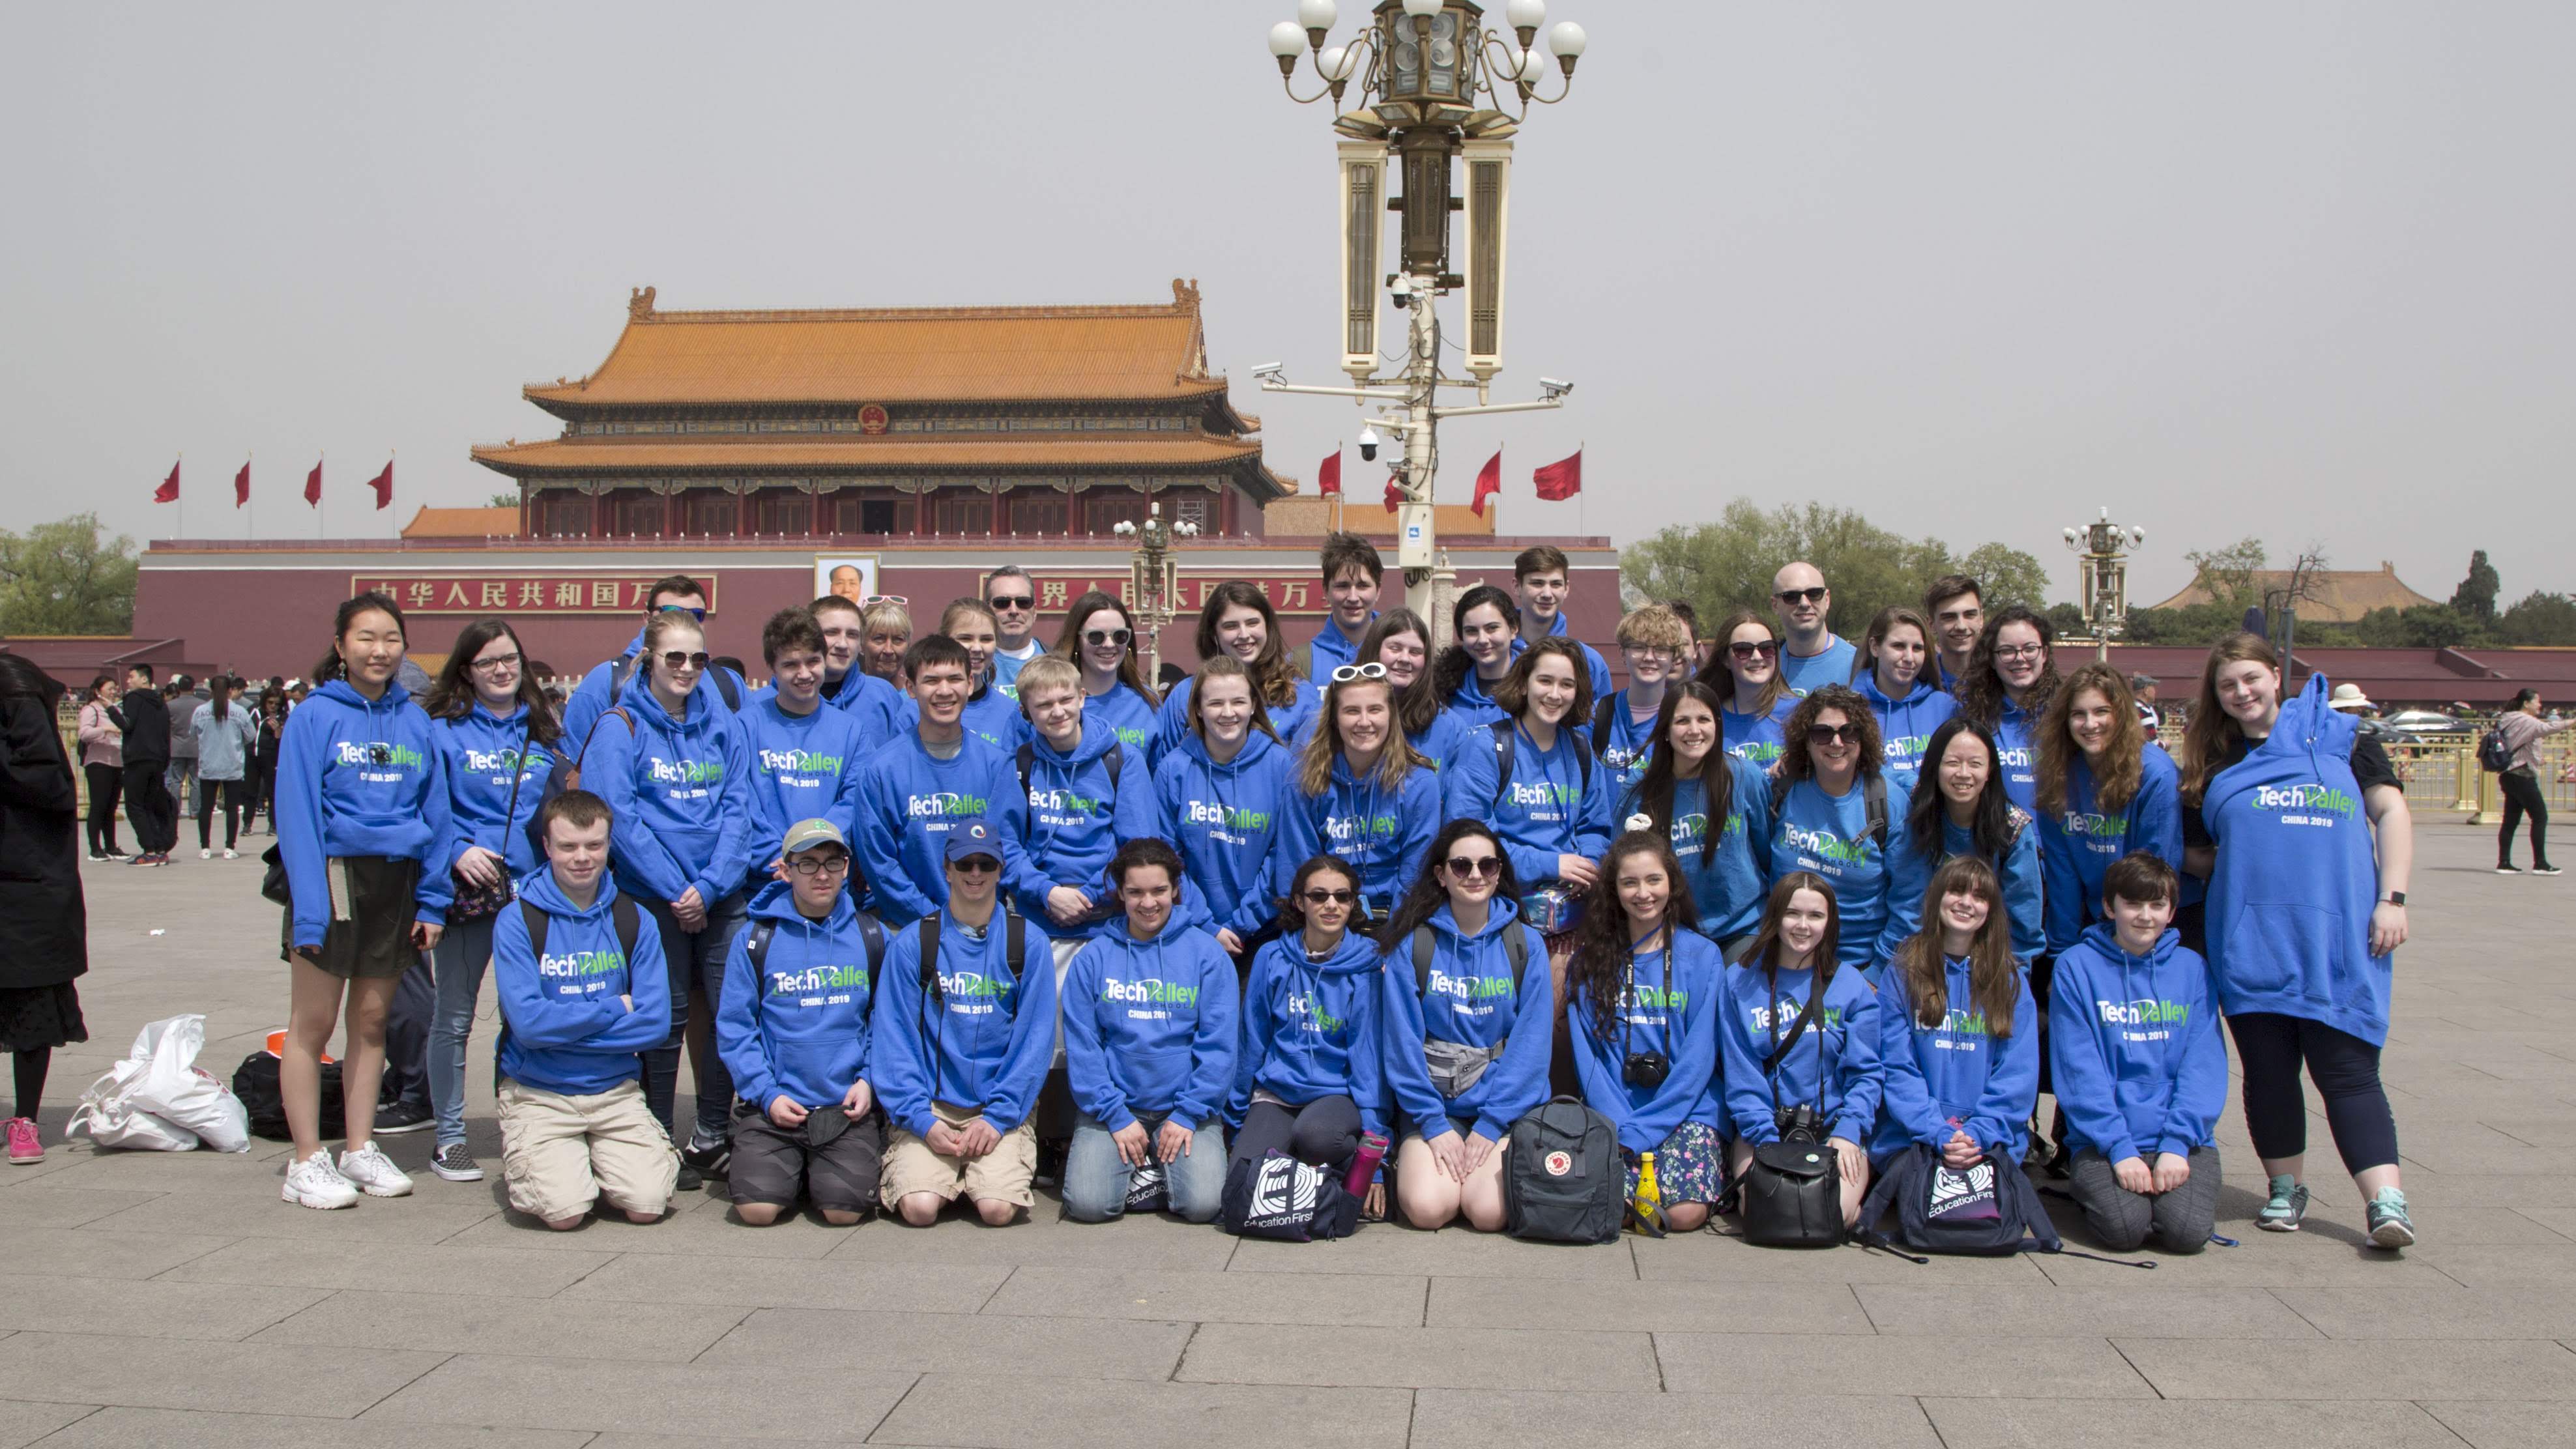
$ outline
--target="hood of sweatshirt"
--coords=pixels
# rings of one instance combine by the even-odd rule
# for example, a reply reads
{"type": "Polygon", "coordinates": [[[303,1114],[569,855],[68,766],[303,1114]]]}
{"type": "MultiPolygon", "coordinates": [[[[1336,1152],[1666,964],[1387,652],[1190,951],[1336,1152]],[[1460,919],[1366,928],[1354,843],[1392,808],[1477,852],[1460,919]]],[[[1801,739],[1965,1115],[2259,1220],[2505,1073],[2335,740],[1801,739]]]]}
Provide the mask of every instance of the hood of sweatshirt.
{"type": "Polygon", "coordinates": [[[1367,1098],[1358,1102],[1365,1120],[1380,1120],[1374,1006],[1382,960],[1375,942],[1358,933],[1347,933],[1331,955],[1320,961],[1308,960],[1301,932],[1292,931],[1262,948],[1279,966],[1266,985],[1269,1040],[1245,1040],[1244,1052],[1259,1063],[1253,1081],[1296,1106],[1330,1094],[1349,1093],[1367,1098]]]}

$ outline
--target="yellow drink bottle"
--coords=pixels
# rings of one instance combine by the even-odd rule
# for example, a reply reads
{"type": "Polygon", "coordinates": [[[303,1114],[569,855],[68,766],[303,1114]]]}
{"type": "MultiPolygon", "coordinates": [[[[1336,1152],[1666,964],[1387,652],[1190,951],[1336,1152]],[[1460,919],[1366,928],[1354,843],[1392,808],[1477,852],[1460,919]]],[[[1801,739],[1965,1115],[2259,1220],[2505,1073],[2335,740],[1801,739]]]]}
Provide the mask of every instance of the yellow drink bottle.
{"type": "Polygon", "coordinates": [[[1632,1204],[1634,1223],[1638,1231],[1649,1236],[1660,1237],[1666,1235],[1660,1202],[1660,1190],[1655,1171],[1655,1153],[1649,1151],[1641,1154],[1636,1194],[1632,1204]]]}

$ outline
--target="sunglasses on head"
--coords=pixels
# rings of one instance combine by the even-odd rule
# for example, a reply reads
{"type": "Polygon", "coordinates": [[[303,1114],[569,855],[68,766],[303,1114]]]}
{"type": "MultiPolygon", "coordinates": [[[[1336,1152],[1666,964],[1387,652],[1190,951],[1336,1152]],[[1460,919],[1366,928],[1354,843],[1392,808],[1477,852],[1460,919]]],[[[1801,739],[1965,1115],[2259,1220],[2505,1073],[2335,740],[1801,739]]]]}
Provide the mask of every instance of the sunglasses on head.
{"type": "Polygon", "coordinates": [[[1303,899],[1308,903],[1314,905],[1338,904],[1345,905],[1352,903],[1357,897],[1352,889],[1309,888],[1303,894],[1303,899]]]}
{"type": "Polygon", "coordinates": [[[1445,863],[1451,875],[1461,877],[1474,876],[1496,878],[1500,875],[1502,862],[1499,856],[1488,856],[1480,858],[1453,856],[1445,863]]]}
{"type": "Polygon", "coordinates": [[[1124,628],[1115,629],[1092,629],[1085,632],[1083,638],[1087,644],[1095,646],[1110,644],[1125,646],[1133,636],[1131,630],[1124,628]]]}
{"type": "Polygon", "coordinates": [[[694,653],[675,650],[663,653],[660,658],[667,667],[674,670],[691,667],[703,670],[710,664],[710,655],[702,650],[694,653]]]}
{"type": "Polygon", "coordinates": [[[1375,662],[1370,663],[1340,666],[1333,671],[1331,678],[1336,684],[1358,680],[1370,680],[1383,679],[1387,672],[1383,664],[1375,662]]]}
{"type": "Polygon", "coordinates": [[[1807,740],[1812,745],[1820,746],[1845,742],[1856,743],[1859,737],[1856,726],[1851,724],[1833,725],[1814,723],[1807,728],[1807,740]]]}
{"type": "Polygon", "coordinates": [[[1728,647],[1730,657],[1739,661],[1747,661],[1757,658],[1776,656],[1778,649],[1777,640],[1730,643],[1728,647]]]}
{"type": "Polygon", "coordinates": [[[899,605],[908,607],[909,601],[905,596],[886,594],[875,594],[863,597],[860,601],[862,607],[883,603],[899,605]]]}
{"type": "Polygon", "coordinates": [[[987,600],[989,606],[996,610],[1030,610],[1034,608],[1035,600],[1034,596],[1000,596],[996,595],[987,600]]]}
{"type": "Polygon", "coordinates": [[[689,614],[697,622],[703,623],[709,610],[703,607],[693,607],[674,604],[664,604],[659,607],[657,612],[669,613],[673,612],[689,614]]]}
{"type": "Polygon", "coordinates": [[[1796,604],[1802,602],[1810,604],[1821,603],[1829,591],[1826,586],[1816,586],[1807,588],[1776,591],[1773,598],[1784,604],[1796,604]]]}

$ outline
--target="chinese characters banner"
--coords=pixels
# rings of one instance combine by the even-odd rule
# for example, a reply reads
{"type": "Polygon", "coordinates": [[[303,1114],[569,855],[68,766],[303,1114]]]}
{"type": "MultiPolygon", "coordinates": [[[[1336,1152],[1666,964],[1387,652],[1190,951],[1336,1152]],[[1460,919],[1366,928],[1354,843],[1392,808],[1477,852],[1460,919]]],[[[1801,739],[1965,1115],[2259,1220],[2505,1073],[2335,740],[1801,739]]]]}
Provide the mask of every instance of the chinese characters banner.
{"type": "MultiPolygon", "coordinates": [[[[591,575],[485,574],[386,575],[360,574],[351,576],[351,594],[381,591],[411,613],[429,614],[500,613],[573,615],[641,612],[655,577],[603,577],[591,575]]],[[[712,573],[695,576],[705,587],[710,613],[718,607],[718,580],[712,573]]]]}
{"type": "MultiPolygon", "coordinates": [[[[1175,609],[1189,615],[1202,609],[1208,593],[1223,583],[1238,579],[1257,586],[1279,615],[1321,615],[1329,612],[1329,601],[1315,575],[1275,576],[1182,573],[1175,609]]],[[[1127,573],[1060,573],[1032,570],[1039,612],[1062,612],[1087,591],[1098,590],[1124,602],[1132,582],[1127,573]]]]}

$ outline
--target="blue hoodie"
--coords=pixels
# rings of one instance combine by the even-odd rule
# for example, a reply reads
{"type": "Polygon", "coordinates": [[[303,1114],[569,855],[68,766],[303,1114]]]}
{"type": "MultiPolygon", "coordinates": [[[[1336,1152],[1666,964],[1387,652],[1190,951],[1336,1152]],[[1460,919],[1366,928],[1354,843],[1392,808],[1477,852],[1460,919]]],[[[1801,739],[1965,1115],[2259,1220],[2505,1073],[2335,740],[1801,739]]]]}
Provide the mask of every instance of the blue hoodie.
{"type": "MultiPolygon", "coordinates": [[[[1158,713],[1156,735],[1149,753],[1155,769],[1191,734],[1186,711],[1196,683],[1194,675],[1175,684],[1158,713]]],[[[1273,733],[1281,740],[1302,739],[1312,727],[1320,705],[1320,694],[1299,684],[1292,689],[1290,703],[1282,705],[1263,702],[1273,733]]]]}
{"type": "MultiPolygon", "coordinates": [[[[1308,643],[1308,677],[1317,682],[1328,680],[1334,669],[1356,662],[1360,640],[1343,634],[1338,625],[1328,614],[1325,624],[1308,643]]],[[[1373,625],[1379,615],[1373,610],[1369,620],[1373,625]]]]}
{"type": "Polygon", "coordinates": [[[891,931],[870,1028],[870,1076],[891,1121],[925,1138],[934,1122],[933,1102],[977,1111],[998,1132],[1007,1134],[1029,1117],[1052,1061],[1058,1012],[1057,979],[1051,964],[1051,942],[1034,921],[1025,924],[1024,976],[1015,977],[1008,965],[1006,915],[996,909],[988,930],[976,935],[943,908],[940,913],[937,974],[942,996],[933,1003],[923,991],[919,925],[891,931]]]}
{"type": "Polygon", "coordinates": [[[331,909],[325,862],[332,858],[374,856],[422,861],[415,920],[440,924],[453,897],[452,877],[435,856],[450,832],[450,792],[434,724],[402,688],[390,687],[372,704],[342,679],[318,687],[289,717],[281,742],[274,817],[293,904],[293,946],[319,948],[331,909]]]}
{"type": "Polygon", "coordinates": [[[1444,711],[1456,720],[1462,734],[1508,716],[1501,706],[1493,700],[1488,687],[1471,667],[1445,704],[1444,711]]]}
{"type": "Polygon", "coordinates": [[[1784,694],[1776,703],[1768,716],[1758,717],[1739,713],[1730,708],[1720,710],[1721,736],[1728,754],[1761,770],[1767,770],[1782,754],[1785,737],[1785,722],[1799,702],[1797,695],[1784,694]]]}
{"type": "Polygon", "coordinates": [[[1614,798],[1635,786],[1646,769],[1652,734],[1660,709],[1639,720],[1629,708],[1625,691],[1616,694],[1608,713],[1607,728],[1594,733],[1591,742],[1597,758],[1612,771],[1612,793],[1614,798]]]}
{"type": "Polygon", "coordinates": [[[523,704],[504,716],[494,714],[478,700],[463,717],[445,721],[430,734],[441,757],[449,796],[449,832],[440,845],[438,869],[452,871],[457,858],[469,847],[478,847],[505,857],[505,874],[513,880],[542,864],[525,829],[542,808],[553,757],[527,735],[528,711],[523,704]]]}
{"type": "Polygon", "coordinates": [[[1584,993],[1569,1002],[1567,1025],[1585,1101],[1616,1124],[1620,1146],[1633,1153],[1654,1150],[1685,1120],[1718,1128],[1721,1122],[1719,1008],[1724,962],[1715,944],[1696,932],[1676,932],[1671,965],[1660,948],[1633,957],[1633,1001],[1621,1004],[1605,1039],[1596,1028],[1596,1005],[1584,993]],[[1670,1064],[1663,1084],[1650,1091],[1627,1083],[1623,1072],[1627,1054],[1660,1052],[1670,1064]]]}
{"type": "Polygon", "coordinates": [[[1995,734],[1998,748],[1998,766],[2003,771],[2006,793],[2012,804],[2035,817],[2038,813],[2036,802],[2036,730],[2040,720],[2007,697],[2001,709],[1995,734]]]}
{"type": "Polygon", "coordinates": [[[735,934],[726,962],[715,1024],[717,1047],[741,1100],[763,1113],[780,1095],[809,1110],[837,1106],[868,1066],[869,1022],[873,980],[859,914],[848,890],[836,894],[830,914],[817,922],[798,911],[791,882],[773,881],[751,901],[749,928],[735,934]],[[764,922],[772,928],[764,963],[756,970],[748,953],[752,939],[764,922]]]}
{"type": "MultiPolygon", "coordinates": [[[[618,660],[604,661],[590,669],[566,701],[558,751],[569,761],[578,765],[595,724],[612,704],[611,675],[618,660]]],[[[730,713],[716,678],[717,670],[712,666],[703,672],[695,691],[696,699],[712,710],[730,713]]],[[[634,661],[642,651],[643,629],[640,625],[637,634],[619,654],[619,660],[634,661]]],[[[738,676],[733,676],[736,698],[747,698],[749,691],[738,676]]],[[[630,666],[627,683],[632,684],[641,671],[630,666]]],[[[622,698],[624,685],[612,693],[622,698]]]]}
{"type": "Polygon", "coordinates": [[[1917,1142],[1939,1149],[1955,1131],[1963,1130],[1989,1154],[2019,1159],[2027,1146],[2027,1126],[2037,1094],[2038,1062],[2036,1012],[2024,972],[2015,974],[2017,996],[2009,1035],[1999,1042],[1988,1036],[1984,1015],[1973,1008],[1968,960],[1961,958],[1945,961],[1947,1013],[1940,1027],[1923,1027],[1917,1022],[1903,972],[1891,963],[1879,982],[1885,1103],[1868,1150],[1874,1163],[1917,1142]]]}
{"type": "Polygon", "coordinates": [[[1856,775],[1850,788],[1841,797],[1831,796],[1812,778],[1791,783],[1778,807],[1771,851],[1771,884],[1798,870],[1816,873],[1834,887],[1839,918],[1838,961],[1842,966],[1874,965],[1876,947],[1887,921],[1889,884],[1885,855],[1902,844],[1903,794],[1891,790],[1887,798],[1889,835],[1884,849],[1868,827],[1865,778],[1856,775]]]}
{"type": "Polygon", "coordinates": [[[1776,1074],[1766,1079],[1762,1068],[1773,1052],[1774,1031],[1785,1040],[1814,990],[1814,971],[1803,968],[1778,973],[1776,995],[1767,973],[1746,964],[1727,967],[1721,1025],[1725,1105],[1734,1137],[1757,1144],[1780,1140],[1774,1106],[1814,1106],[1821,1097],[1830,1135],[1865,1147],[1879,1114],[1883,1082],[1879,1064],[1882,1036],[1877,995],[1859,970],[1841,969],[1832,973],[1814,1021],[1801,1040],[1788,1049],[1776,1074]]]}
{"type": "Polygon", "coordinates": [[[1484,927],[1473,935],[1462,932],[1448,903],[1439,906],[1425,924],[1433,939],[1428,995],[1423,994],[1409,936],[1384,957],[1381,1015],[1386,1080],[1393,1100],[1428,1139],[1452,1131],[1451,1119],[1468,1120],[1474,1134],[1499,1143],[1511,1124],[1547,1098],[1555,1000],[1549,959],[1543,935],[1520,921],[1516,902],[1493,900],[1484,927]],[[1442,1098],[1430,1078],[1425,1052],[1426,1039],[1484,1048],[1501,1046],[1501,1053],[1466,1091],[1454,1098],[1442,1098]],[[1506,938],[1509,931],[1522,934],[1526,963],[1516,992],[1506,938]]]}
{"type": "MultiPolygon", "coordinates": [[[[1018,704],[1016,691],[988,683],[970,695],[960,718],[967,732],[1007,756],[1035,736],[1018,704]]],[[[894,738],[917,730],[921,717],[917,700],[908,694],[899,697],[894,713],[894,738]]]]}
{"type": "MultiPolygon", "coordinates": [[[[1607,698],[1616,688],[1610,669],[1603,657],[1591,644],[1575,640],[1588,666],[1592,699],[1607,698]]],[[[1567,615],[1560,609],[1551,621],[1545,637],[1565,637],[1570,636],[1567,615]]],[[[1511,649],[1512,658],[1517,659],[1528,647],[1527,640],[1515,636],[1511,649]]]]}
{"type": "Polygon", "coordinates": [[[652,695],[642,674],[630,679],[618,702],[634,725],[632,732],[604,714],[592,739],[582,774],[583,786],[599,794],[613,810],[612,867],[621,887],[643,899],[671,902],[694,888],[710,908],[742,886],[746,844],[754,829],[750,755],[737,715],[708,704],[704,690],[690,696],[686,719],[674,719],[652,695]]]}
{"type": "MultiPolygon", "coordinates": [[[[1158,823],[1151,774],[1142,750],[1126,746],[1106,729],[1084,728],[1070,755],[1039,738],[1031,744],[1020,858],[1008,882],[1019,910],[1033,920],[1049,920],[1050,929],[1069,938],[1091,937],[1112,922],[1106,916],[1117,895],[1105,872],[1120,844],[1155,835],[1158,823]],[[1046,893],[1059,884],[1081,889],[1105,916],[1101,921],[1066,928],[1047,917],[1046,893]],[[1120,772],[1113,786],[1106,759],[1113,749],[1121,754],[1120,772]]],[[[1016,756],[1007,764],[1017,785],[1016,756]]]]}
{"type": "Polygon", "coordinates": [[[1830,684],[1850,683],[1857,657],[1857,649],[1851,642],[1828,633],[1829,647],[1815,656],[1799,656],[1791,653],[1784,638],[1778,656],[1778,668],[1785,687],[1793,694],[1802,698],[1815,689],[1830,684]]]}
{"type": "Polygon", "coordinates": [[[497,1048],[498,1074],[527,1087],[569,1096],[598,1095],[639,1077],[639,1053],[664,1045],[672,1032],[668,974],[659,934],[650,916],[641,914],[632,960],[623,954],[612,914],[617,885],[603,875],[590,907],[577,909],[556,884],[551,869],[540,869],[518,881],[518,899],[548,917],[546,958],[536,960],[521,904],[506,907],[494,918],[492,974],[506,1030],[497,1048]],[[632,998],[632,1009],[620,1004],[620,996],[632,998]]]}
{"type": "Polygon", "coordinates": [[[2299,696],[2284,702],[2271,735],[2238,763],[2219,772],[2206,786],[2201,812],[2217,851],[2207,893],[2207,943],[2219,997],[2226,1013],[2273,1012],[2318,1021],[2378,1046],[2385,1043],[2394,958],[2369,953],[2369,924],[2378,893],[2375,843],[2362,792],[2348,761],[2358,728],[2352,716],[2326,708],[2328,681],[2320,671],[2299,696]]]}
{"type": "Polygon", "coordinates": [[[786,830],[805,819],[824,818],[841,830],[845,839],[855,839],[860,771],[869,752],[858,720],[846,712],[821,704],[803,717],[787,712],[771,690],[748,703],[736,721],[746,737],[754,827],[745,833],[742,867],[746,877],[755,883],[769,880],[769,868],[779,857],[786,830]]]}
{"type": "MultiPolygon", "coordinates": [[[[1974,854],[1973,831],[1950,821],[1945,811],[1942,816],[1943,842],[1937,859],[1928,859],[1916,849],[1911,831],[1896,828],[1902,821],[1892,821],[1886,920],[1876,944],[1877,960],[1889,959],[1903,940],[1920,929],[1923,919],[1923,897],[1938,866],[1953,857],[1974,854]]],[[[2001,861],[1986,860],[1997,871],[2011,930],[2013,954],[2026,960],[2041,953],[2046,945],[2043,917],[2043,872],[2038,825],[2016,807],[2008,812],[2014,839],[2001,861]]]]}
{"type": "Polygon", "coordinates": [[[1313,855],[1330,853],[1358,870],[1360,892],[1374,916],[1386,915],[1420,873],[1423,859],[1442,822],[1439,776],[1430,769],[1410,769],[1392,793],[1379,783],[1379,766],[1372,766],[1364,783],[1352,779],[1346,756],[1335,754],[1325,791],[1310,797],[1297,788],[1293,774],[1280,806],[1287,827],[1281,851],[1273,856],[1276,894],[1284,895],[1296,868],[1313,855]]]}
{"type": "Polygon", "coordinates": [[[1244,991],[1243,1032],[1227,1117],[1239,1127],[1257,1090],[1267,1091],[1292,1107],[1302,1107],[1329,1095],[1347,1094],[1356,1105],[1365,1131],[1386,1133],[1389,1108],[1382,1069],[1380,955],[1374,942],[1357,932],[1346,934],[1334,952],[1322,962],[1308,962],[1301,931],[1292,930],[1264,945],[1255,955],[1244,991]]]}
{"type": "Polygon", "coordinates": [[[2053,1090],[2066,1114],[2069,1146],[2089,1146],[2113,1163],[2150,1152],[2180,1154],[2214,1143],[2214,1128],[2229,1089],[2227,1059],[2206,963],[2169,928],[2144,958],[2127,955],[2108,921],[2090,927],[2078,943],[2056,958],[2049,1018],[2053,1090]]]}
{"type": "Polygon", "coordinates": [[[927,752],[916,729],[902,733],[861,768],[857,835],[851,843],[864,876],[868,907],[892,929],[906,927],[937,909],[948,893],[944,859],[945,835],[953,827],[981,817],[992,823],[1002,857],[1004,882],[1017,878],[1021,868],[1021,841],[1026,835],[1027,800],[1020,792],[1014,761],[968,730],[955,757],[942,761],[927,752]]]}
{"type": "Polygon", "coordinates": [[[910,699],[888,681],[868,674],[855,664],[836,685],[828,681],[822,694],[826,703],[850,716],[860,726],[862,743],[861,756],[871,753],[903,728],[903,712],[910,699]]]}
{"type": "Polygon", "coordinates": [[[2177,766],[2161,747],[2151,742],[2143,747],[2140,785],[2122,813],[2102,813],[2089,764],[2079,756],[2069,764],[2064,814],[2038,821],[2046,890],[2046,939],[2050,953],[2064,953],[2101,915],[2102,880],[2109,866],[2131,851],[2146,849],[2181,871],[2183,842],[2177,766]]]}
{"type": "Polygon", "coordinates": [[[1909,693],[1902,700],[1892,700],[1879,689],[1874,670],[1866,670],[1852,684],[1876,714],[1883,740],[1885,773],[1894,796],[1909,795],[1923,767],[1923,758],[1931,736],[1940,724],[1957,714],[1957,700],[1919,675],[1909,693]]]}
{"type": "Polygon", "coordinates": [[[1246,939],[1276,913],[1275,854],[1284,835],[1295,772],[1294,753],[1255,729],[1229,762],[1216,764],[1195,732],[1165,757],[1154,778],[1159,834],[1182,854],[1186,875],[1210,918],[1208,930],[1229,929],[1246,939]]]}
{"type": "Polygon", "coordinates": [[[1083,717],[1087,729],[1105,727],[1115,731],[1121,741],[1141,751],[1150,751],[1158,729],[1156,707],[1122,680],[1114,681],[1109,690],[1099,695],[1086,694],[1083,706],[1083,717]]]}
{"type": "MultiPolygon", "coordinates": [[[[1715,850],[1704,850],[1711,830],[1706,790],[1697,776],[1680,777],[1674,781],[1670,838],[1703,933],[1720,942],[1757,931],[1770,889],[1772,840],[1769,781],[1762,773],[1730,762],[1729,812],[1719,824],[1715,850]]],[[[1630,815],[1644,812],[1644,804],[1632,793],[1614,813],[1621,828],[1630,815]]]]}
{"type": "Polygon", "coordinates": [[[1115,1133],[1136,1122],[1138,1113],[1165,1118],[1196,1130],[1219,1118],[1235,1076],[1238,1044],[1239,985],[1232,961],[1207,933],[1168,923],[1151,940],[1136,940],[1121,917],[1116,929],[1098,935],[1075,956],[1062,987],[1064,1041],[1070,1089],[1078,1108],[1115,1133]]]}
{"type": "Polygon", "coordinates": [[[1553,749],[1541,750],[1524,727],[1514,724],[1511,779],[1499,779],[1500,743],[1492,729],[1468,735],[1440,778],[1446,818],[1486,820],[1500,837],[1523,890],[1533,892],[1560,879],[1560,855],[1572,854],[1597,863],[1607,851],[1612,834],[1611,810],[1616,790],[1612,771],[1590,756],[1588,738],[1573,729],[1559,728],[1553,749]]]}

